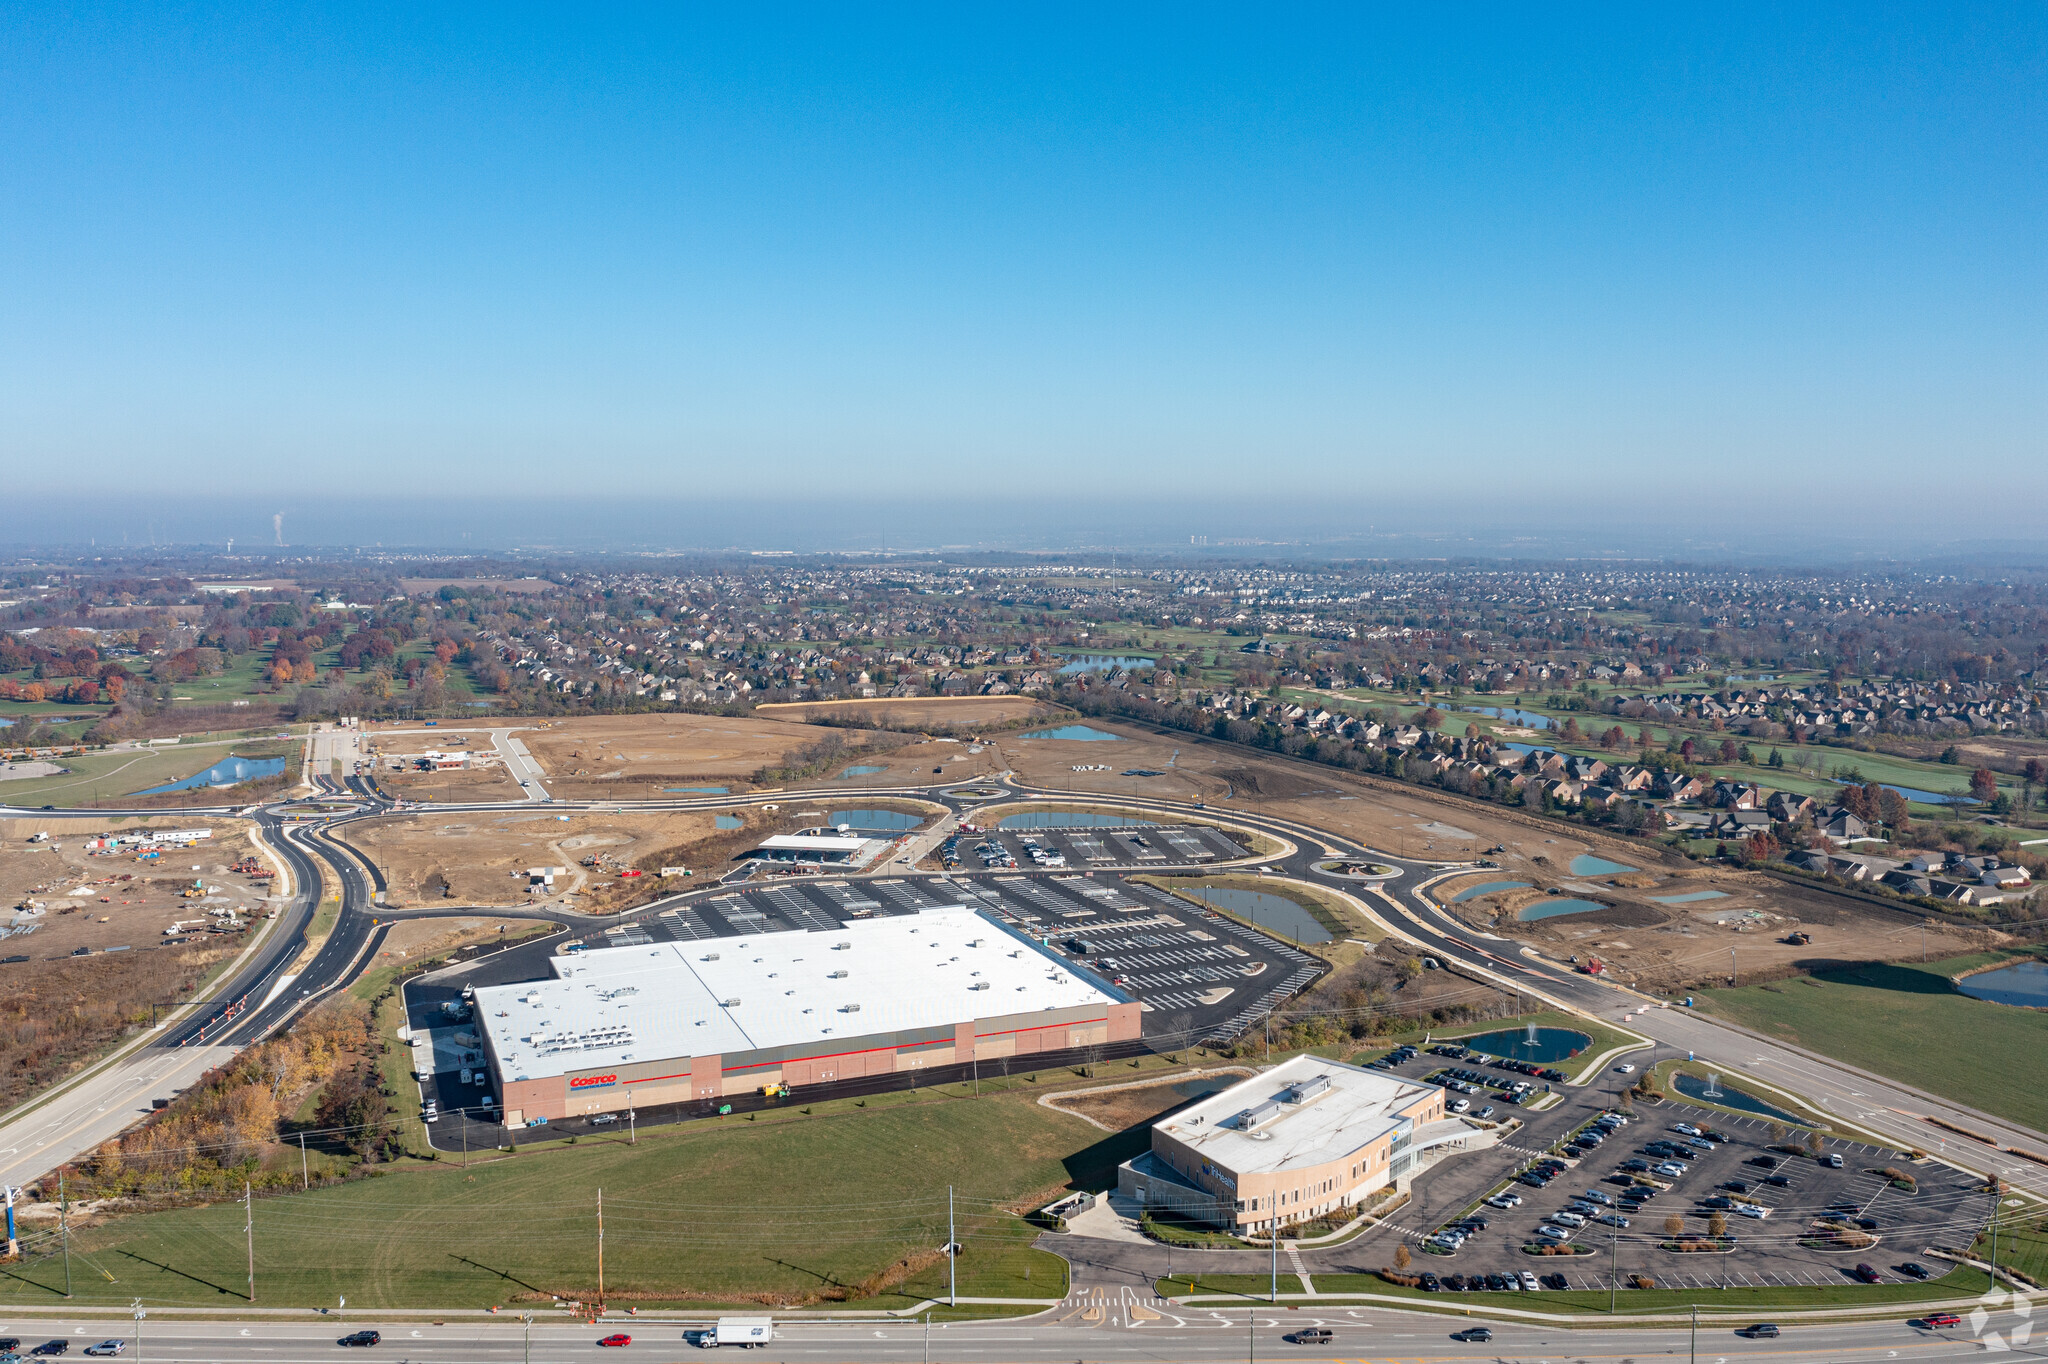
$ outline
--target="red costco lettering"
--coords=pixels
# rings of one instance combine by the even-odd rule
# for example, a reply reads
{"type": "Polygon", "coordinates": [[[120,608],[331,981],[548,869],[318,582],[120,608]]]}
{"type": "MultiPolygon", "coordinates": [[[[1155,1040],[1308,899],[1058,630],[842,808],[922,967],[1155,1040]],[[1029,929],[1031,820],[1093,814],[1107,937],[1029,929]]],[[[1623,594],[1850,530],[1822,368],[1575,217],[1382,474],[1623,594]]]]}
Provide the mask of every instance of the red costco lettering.
{"type": "Polygon", "coordinates": [[[583,1088],[608,1086],[617,1082],[616,1074],[606,1074],[594,1076],[578,1077],[570,1079],[570,1088],[574,1090],[583,1088]]]}

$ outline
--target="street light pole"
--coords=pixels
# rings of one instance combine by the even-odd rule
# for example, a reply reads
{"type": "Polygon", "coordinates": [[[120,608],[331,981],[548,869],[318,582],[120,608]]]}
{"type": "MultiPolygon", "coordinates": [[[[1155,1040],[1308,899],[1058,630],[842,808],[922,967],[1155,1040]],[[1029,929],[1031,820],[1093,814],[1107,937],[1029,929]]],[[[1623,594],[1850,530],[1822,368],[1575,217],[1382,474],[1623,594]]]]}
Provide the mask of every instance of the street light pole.
{"type": "Polygon", "coordinates": [[[147,1314],[140,1298],[135,1298],[131,1304],[137,1331],[136,1341],[137,1345],[137,1364],[142,1364],[144,1352],[143,1331],[143,1323],[147,1314]]]}

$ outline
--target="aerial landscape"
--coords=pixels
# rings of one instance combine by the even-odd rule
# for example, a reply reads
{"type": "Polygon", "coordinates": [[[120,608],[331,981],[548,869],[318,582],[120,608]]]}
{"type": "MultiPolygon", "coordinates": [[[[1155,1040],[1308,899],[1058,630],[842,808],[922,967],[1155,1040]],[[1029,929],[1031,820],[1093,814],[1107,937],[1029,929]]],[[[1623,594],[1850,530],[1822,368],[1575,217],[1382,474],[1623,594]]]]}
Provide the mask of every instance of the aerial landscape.
{"type": "Polygon", "coordinates": [[[2040,218],[2048,27],[2034,10],[1929,8],[1539,15],[1504,10],[548,12],[24,13],[8,18],[16,199],[0,541],[0,1364],[67,1354],[222,1361],[682,1359],[705,1347],[826,1361],[1771,1359],[1934,1360],[2025,1350],[2048,1285],[2048,559],[2040,218]]]}

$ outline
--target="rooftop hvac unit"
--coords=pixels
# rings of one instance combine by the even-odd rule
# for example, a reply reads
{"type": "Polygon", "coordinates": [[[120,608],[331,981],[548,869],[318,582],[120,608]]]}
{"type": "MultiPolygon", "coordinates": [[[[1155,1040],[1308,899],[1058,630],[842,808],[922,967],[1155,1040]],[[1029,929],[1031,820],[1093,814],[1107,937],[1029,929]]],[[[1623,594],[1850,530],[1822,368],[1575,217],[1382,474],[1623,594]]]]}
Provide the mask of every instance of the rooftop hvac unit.
{"type": "Polygon", "coordinates": [[[1331,1087],[1331,1078],[1327,1075],[1319,1075],[1310,1079],[1296,1083],[1290,1087],[1287,1093],[1288,1102],[1300,1104],[1322,1093],[1331,1087]]]}
{"type": "Polygon", "coordinates": [[[848,977],[849,972],[842,969],[830,972],[828,978],[835,979],[843,979],[848,977]]]}
{"type": "Polygon", "coordinates": [[[976,991],[985,991],[991,988],[990,983],[985,981],[980,981],[971,985],[969,988],[976,991]]]}
{"type": "Polygon", "coordinates": [[[850,1003],[842,1006],[839,1011],[846,1013],[854,1013],[861,1011],[861,1005],[858,1003],[850,1003]]]}
{"type": "Polygon", "coordinates": [[[741,1002],[740,998],[736,997],[732,997],[721,1001],[722,1007],[731,1008],[740,1006],[741,1002]]]}
{"type": "Polygon", "coordinates": [[[852,945],[850,941],[842,941],[834,944],[832,950],[849,950],[852,945]]]}
{"type": "Polygon", "coordinates": [[[709,953],[700,958],[700,960],[707,961],[716,961],[720,959],[720,953],[709,953]]]}

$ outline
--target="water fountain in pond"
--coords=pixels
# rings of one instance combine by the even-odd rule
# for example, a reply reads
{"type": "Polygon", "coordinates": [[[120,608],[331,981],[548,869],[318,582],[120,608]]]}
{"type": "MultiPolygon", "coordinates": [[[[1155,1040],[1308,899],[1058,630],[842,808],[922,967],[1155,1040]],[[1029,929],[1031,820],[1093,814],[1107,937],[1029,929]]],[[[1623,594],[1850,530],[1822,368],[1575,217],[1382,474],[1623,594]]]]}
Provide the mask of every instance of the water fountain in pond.
{"type": "Polygon", "coordinates": [[[1701,1092],[1701,1097],[1707,1099],[1718,1099],[1724,1097],[1718,1088],[1718,1072],[1709,1072],[1706,1088],[1701,1092]]]}
{"type": "Polygon", "coordinates": [[[1533,1023],[1527,1024],[1526,1035],[1526,1040],[1531,1047],[1535,1046],[1537,1042],[1537,1025],[1533,1023]]]}

